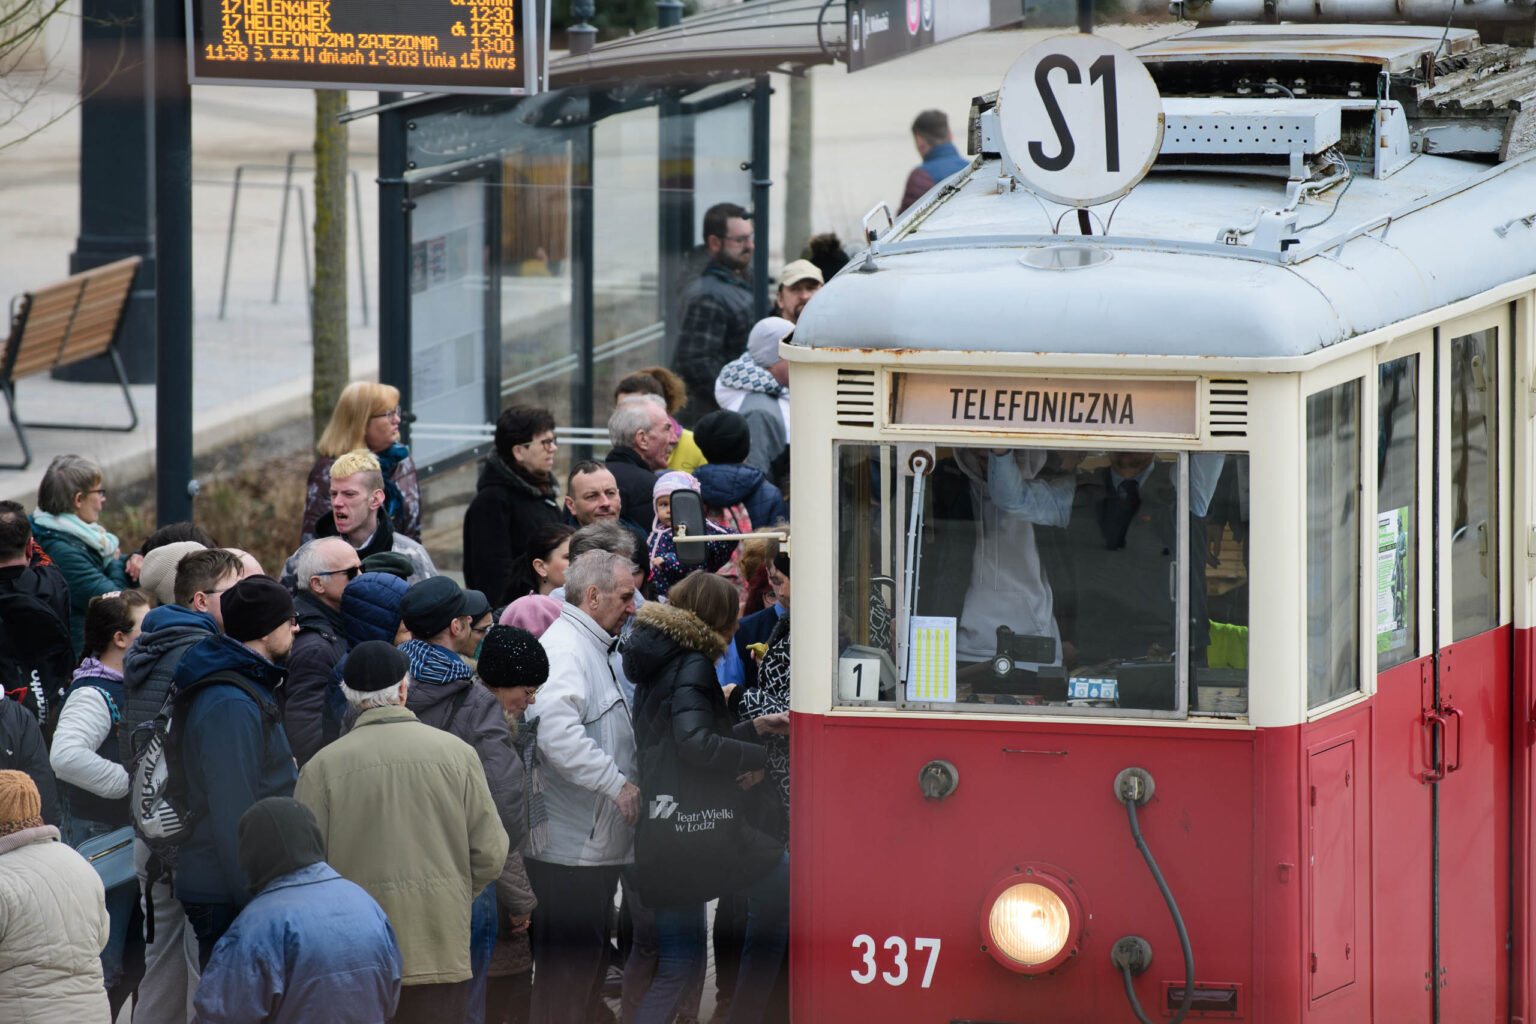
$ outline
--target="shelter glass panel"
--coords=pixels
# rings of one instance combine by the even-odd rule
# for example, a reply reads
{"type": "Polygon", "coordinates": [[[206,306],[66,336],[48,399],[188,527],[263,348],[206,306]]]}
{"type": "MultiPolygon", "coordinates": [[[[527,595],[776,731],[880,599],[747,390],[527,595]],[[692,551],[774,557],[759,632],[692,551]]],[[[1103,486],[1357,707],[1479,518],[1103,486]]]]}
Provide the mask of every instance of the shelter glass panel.
{"type": "Polygon", "coordinates": [[[1375,637],[1378,671],[1410,661],[1418,654],[1418,584],[1417,547],[1419,532],[1418,355],[1409,355],[1378,366],[1378,424],[1375,577],[1375,637]]]}
{"type": "Polygon", "coordinates": [[[1499,545],[1497,488],[1498,474],[1497,441],[1497,327],[1451,339],[1449,420],[1452,635],[1456,642],[1497,626],[1499,613],[1498,587],[1499,545]]]}
{"type": "Polygon", "coordinates": [[[1163,717],[1246,713],[1248,625],[1247,530],[1248,477],[1246,456],[1206,453],[846,444],[839,446],[839,704],[878,702],[923,709],[1163,717]]]}
{"type": "Polygon", "coordinates": [[[1360,382],[1356,379],[1306,398],[1307,645],[1307,707],[1315,708],[1359,689],[1360,608],[1360,382]]]}

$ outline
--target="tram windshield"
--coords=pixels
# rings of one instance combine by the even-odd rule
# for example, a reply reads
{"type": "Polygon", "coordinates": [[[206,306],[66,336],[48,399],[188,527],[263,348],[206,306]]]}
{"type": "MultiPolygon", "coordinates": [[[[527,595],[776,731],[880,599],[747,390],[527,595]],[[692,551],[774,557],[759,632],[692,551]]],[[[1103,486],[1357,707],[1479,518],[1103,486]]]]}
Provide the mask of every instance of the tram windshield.
{"type": "Polygon", "coordinates": [[[943,446],[930,444],[840,444],[838,704],[886,704],[920,709],[1171,717],[1243,715],[1247,711],[1248,591],[1248,457],[1244,454],[943,446]]]}

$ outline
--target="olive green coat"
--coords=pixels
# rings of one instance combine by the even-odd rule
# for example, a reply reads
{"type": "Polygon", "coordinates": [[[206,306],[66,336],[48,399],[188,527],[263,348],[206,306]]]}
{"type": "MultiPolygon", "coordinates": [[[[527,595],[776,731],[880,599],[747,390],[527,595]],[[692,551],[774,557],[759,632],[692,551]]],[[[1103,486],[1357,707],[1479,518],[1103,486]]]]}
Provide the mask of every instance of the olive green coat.
{"type": "Polygon", "coordinates": [[[468,744],[444,731],[425,725],[404,707],[394,706],[363,711],[349,733],[319,751],[300,773],[294,796],[313,810],[326,846],[327,861],[344,877],[365,889],[389,915],[403,957],[403,985],[452,983],[469,979],[471,904],[476,895],[501,874],[508,852],[508,839],[498,817],[479,758],[468,744]]]}

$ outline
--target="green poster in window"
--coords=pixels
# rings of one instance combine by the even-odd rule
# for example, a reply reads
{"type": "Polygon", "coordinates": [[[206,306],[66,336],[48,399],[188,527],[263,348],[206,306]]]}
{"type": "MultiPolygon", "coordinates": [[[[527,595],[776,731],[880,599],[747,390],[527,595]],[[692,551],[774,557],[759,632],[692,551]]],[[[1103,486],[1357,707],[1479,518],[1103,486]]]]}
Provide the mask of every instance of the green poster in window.
{"type": "Polygon", "coordinates": [[[1408,567],[1411,509],[1406,506],[1377,513],[1376,597],[1377,651],[1382,653],[1407,643],[1408,567]]]}

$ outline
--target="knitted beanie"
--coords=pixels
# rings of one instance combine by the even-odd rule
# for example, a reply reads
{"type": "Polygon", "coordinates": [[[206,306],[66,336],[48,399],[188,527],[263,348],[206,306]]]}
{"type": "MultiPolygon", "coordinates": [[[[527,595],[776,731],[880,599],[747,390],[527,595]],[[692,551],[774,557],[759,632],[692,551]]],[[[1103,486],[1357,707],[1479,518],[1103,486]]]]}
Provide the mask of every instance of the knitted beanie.
{"type": "Polygon", "coordinates": [[[562,602],[547,595],[528,594],[514,601],[506,607],[499,620],[501,625],[519,627],[529,632],[535,637],[539,637],[560,617],[562,602]]]}
{"type": "Polygon", "coordinates": [[[139,577],[139,586],[153,594],[159,605],[173,605],[177,570],[180,560],[188,554],[207,549],[197,541],[179,541],[157,547],[144,556],[139,577]]]}
{"type": "Polygon", "coordinates": [[[497,625],[488,630],[483,641],[477,664],[478,675],[486,685],[493,688],[523,686],[539,687],[548,679],[549,667],[547,655],[540,643],[529,631],[517,627],[497,625]]]}
{"type": "Polygon", "coordinates": [[[694,440],[710,464],[732,464],[744,462],[750,454],[751,440],[749,423],[740,413],[728,410],[717,410],[707,414],[696,423],[694,429],[694,440]]]}
{"type": "Polygon", "coordinates": [[[25,829],[41,827],[44,823],[41,814],[41,799],[36,784],[25,772],[13,770],[0,770],[0,836],[8,835],[25,829]]]}

